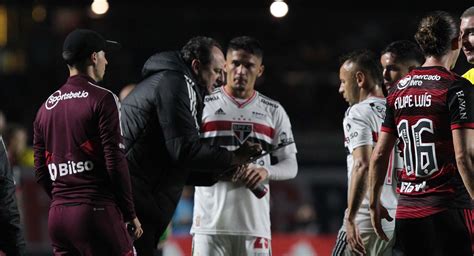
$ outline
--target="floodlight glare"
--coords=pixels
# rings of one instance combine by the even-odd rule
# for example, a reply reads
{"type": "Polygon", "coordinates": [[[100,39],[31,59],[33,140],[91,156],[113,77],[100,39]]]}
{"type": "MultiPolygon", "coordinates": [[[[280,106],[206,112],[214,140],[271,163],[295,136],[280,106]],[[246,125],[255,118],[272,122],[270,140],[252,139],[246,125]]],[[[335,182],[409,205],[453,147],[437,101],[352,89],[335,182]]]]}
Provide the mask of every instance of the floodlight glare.
{"type": "Polygon", "coordinates": [[[104,14],[108,11],[109,7],[109,5],[107,1],[105,0],[94,0],[94,1],[91,6],[91,9],[95,14],[100,15],[104,14]]]}
{"type": "Polygon", "coordinates": [[[270,11],[273,16],[279,18],[284,17],[288,12],[288,5],[282,0],[276,0],[271,4],[270,9],[270,11]]]}

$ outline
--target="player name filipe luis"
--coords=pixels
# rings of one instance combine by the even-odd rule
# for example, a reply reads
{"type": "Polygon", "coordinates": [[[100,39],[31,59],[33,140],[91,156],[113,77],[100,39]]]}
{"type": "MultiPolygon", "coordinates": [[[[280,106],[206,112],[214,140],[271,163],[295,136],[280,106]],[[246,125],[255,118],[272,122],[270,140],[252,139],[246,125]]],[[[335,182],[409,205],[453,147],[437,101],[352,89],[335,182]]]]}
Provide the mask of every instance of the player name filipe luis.
{"type": "Polygon", "coordinates": [[[427,93],[419,95],[407,95],[401,96],[396,98],[394,104],[396,110],[409,107],[430,107],[431,105],[431,95],[427,93]]]}

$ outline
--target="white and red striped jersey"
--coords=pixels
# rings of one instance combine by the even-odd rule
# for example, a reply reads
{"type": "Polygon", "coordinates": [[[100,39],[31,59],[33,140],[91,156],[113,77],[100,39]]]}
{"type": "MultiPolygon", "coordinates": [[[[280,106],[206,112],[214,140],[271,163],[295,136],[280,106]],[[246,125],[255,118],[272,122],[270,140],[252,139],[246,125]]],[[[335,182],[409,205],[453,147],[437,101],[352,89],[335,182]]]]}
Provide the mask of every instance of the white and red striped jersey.
{"type": "MultiPolygon", "coordinates": [[[[353,159],[352,152],[358,147],[368,145],[372,145],[375,147],[381,127],[383,121],[385,116],[385,99],[376,97],[370,97],[350,107],[346,112],[343,122],[345,141],[345,146],[347,151],[348,187],[351,183],[352,172],[353,164],[353,159]]],[[[396,184],[396,168],[400,169],[401,161],[399,157],[395,158],[399,163],[393,163],[394,157],[392,153],[390,164],[382,191],[381,198],[382,205],[386,207],[392,217],[394,217],[397,205],[396,184]]],[[[367,231],[368,232],[373,231],[370,218],[369,207],[369,193],[367,192],[356,216],[356,222],[361,232],[367,231]]],[[[382,223],[384,230],[394,230],[394,221],[390,222],[383,220],[382,223]]]]}
{"type": "MultiPolygon", "coordinates": [[[[289,119],[284,109],[278,102],[268,98],[256,91],[250,98],[245,101],[233,98],[221,86],[210,95],[205,98],[205,106],[202,119],[201,137],[212,144],[223,146],[230,150],[234,150],[247,141],[260,143],[265,151],[294,139],[289,119]]],[[[243,184],[224,181],[220,181],[211,187],[196,187],[193,222],[191,234],[220,234],[253,236],[271,239],[270,224],[270,195],[269,191],[263,198],[259,199],[247,188],[243,184]]],[[[273,159],[285,159],[297,153],[295,143],[273,152],[272,157],[268,155],[259,159],[254,163],[268,169],[272,164],[273,159]]],[[[269,189],[268,180],[263,184],[269,189]]]]}

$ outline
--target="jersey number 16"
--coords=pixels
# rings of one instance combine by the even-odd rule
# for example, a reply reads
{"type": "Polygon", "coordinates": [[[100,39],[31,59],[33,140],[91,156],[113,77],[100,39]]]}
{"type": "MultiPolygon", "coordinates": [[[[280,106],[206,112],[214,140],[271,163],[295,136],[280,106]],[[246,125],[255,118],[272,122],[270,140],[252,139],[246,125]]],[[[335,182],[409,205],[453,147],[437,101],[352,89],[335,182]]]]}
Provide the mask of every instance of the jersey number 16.
{"type": "Polygon", "coordinates": [[[404,163],[407,175],[415,174],[418,177],[424,177],[429,176],[438,170],[438,165],[436,159],[435,143],[426,143],[422,141],[422,136],[424,132],[434,134],[433,125],[433,121],[422,117],[415,125],[410,127],[408,120],[402,119],[397,126],[399,137],[404,141],[404,147],[403,151],[404,157],[404,163]]]}

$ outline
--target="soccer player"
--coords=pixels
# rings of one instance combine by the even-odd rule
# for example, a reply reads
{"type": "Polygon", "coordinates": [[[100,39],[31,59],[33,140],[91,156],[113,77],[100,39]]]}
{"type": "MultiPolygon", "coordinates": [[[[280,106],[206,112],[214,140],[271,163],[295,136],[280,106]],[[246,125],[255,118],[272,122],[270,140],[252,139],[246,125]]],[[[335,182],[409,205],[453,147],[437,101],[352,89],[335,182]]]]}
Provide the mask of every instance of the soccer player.
{"type": "Polygon", "coordinates": [[[199,36],[190,39],[180,51],[161,52],[150,57],[145,64],[143,70],[144,78],[123,101],[121,112],[127,158],[131,174],[133,194],[137,212],[145,232],[143,236],[134,242],[139,256],[152,256],[160,238],[171,220],[185,184],[193,185],[200,184],[212,185],[216,182],[215,177],[218,173],[232,166],[244,163],[253,155],[260,150],[260,145],[246,144],[237,151],[232,152],[217,146],[211,146],[199,138],[204,97],[210,89],[222,81],[225,59],[218,43],[212,38],[199,36]],[[194,174],[195,169],[202,169],[202,176],[198,171],[194,174]],[[207,181],[207,175],[212,177],[207,181]]]}
{"type": "MultiPolygon", "coordinates": [[[[346,112],[343,123],[343,127],[345,138],[345,146],[347,151],[348,185],[348,207],[345,213],[343,225],[339,232],[333,252],[333,256],[346,255],[391,255],[391,251],[394,241],[393,236],[394,222],[383,222],[383,229],[389,234],[390,240],[386,242],[378,238],[371,225],[368,204],[368,166],[370,157],[378,136],[385,112],[385,101],[382,90],[383,82],[381,67],[377,59],[373,53],[367,50],[361,50],[353,52],[342,58],[339,75],[341,81],[339,91],[350,106],[346,112]]],[[[383,196],[384,204],[393,215],[395,211],[397,199],[396,190],[395,173],[391,170],[385,179],[383,196]]]]}
{"type": "MultiPolygon", "coordinates": [[[[269,193],[259,200],[249,189],[254,189],[258,186],[264,186],[269,190],[269,180],[284,180],[294,178],[297,173],[296,148],[293,143],[272,153],[277,162],[272,163],[269,155],[257,160],[246,169],[234,178],[235,182],[224,179],[209,187],[196,187],[195,195],[193,223],[191,231],[193,235],[193,255],[271,255],[270,210],[270,197],[269,193]]],[[[263,95],[254,89],[256,80],[264,72],[263,59],[263,50],[260,44],[256,39],[246,36],[241,36],[231,40],[228,46],[226,58],[227,82],[225,86],[217,88],[213,93],[205,98],[206,105],[203,114],[202,137],[211,144],[225,147],[230,150],[235,150],[242,146],[246,141],[250,141],[261,144],[265,152],[283,144],[293,141],[293,136],[289,119],[283,107],[277,102],[263,95]]]]}
{"type": "Polygon", "coordinates": [[[395,248],[406,255],[472,255],[470,236],[463,212],[471,208],[471,201],[474,191],[473,145],[474,141],[474,87],[466,80],[449,71],[454,67],[460,51],[459,26],[451,15],[445,12],[437,11],[425,16],[419,23],[415,38],[426,58],[425,63],[420,67],[414,69],[398,82],[387,98],[387,110],[380,137],[370,162],[370,190],[371,194],[370,205],[372,222],[377,233],[383,240],[388,238],[379,224],[383,218],[390,218],[384,205],[380,203],[380,189],[384,181],[389,155],[398,137],[403,143],[404,167],[400,181],[399,198],[396,216],[396,239],[395,248]]]}
{"type": "MultiPolygon", "coordinates": [[[[462,45],[462,49],[467,59],[470,64],[474,64],[474,6],[465,10],[461,16],[460,30],[460,34],[462,45]]],[[[471,246],[474,253],[474,210],[471,209],[470,213],[466,213],[467,221],[471,234],[471,246]]],[[[469,80],[474,85],[474,68],[472,68],[464,74],[463,77],[469,80]]]]}
{"type": "Polygon", "coordinates": [[[417,45],[413,42],[406,40],[398,40],[400,41],[395,41],[386,46],[386,47],[381,53],[380,62],[383,68],[383,74],[384,84],[387,91],[401,78],[405,76],[409,71],[415,67],[421,66],[424,63],[425,59],[421,51],[417,45]]]}
{"type": "Polygon", "coordinates": [[[106,40],[94,30],[76,29],[66,37],[63,47],[63,58],[68,66],[70,75],[66,83],[49,97],[40,108],[34,122],[34,151],[36,175],[38,181],[52,199],[48,223],[49,233],[55,255],[133,255],[132,242],[126,227],[126,223],[132,224],[134,238],[140,237],[142,231],[140,223],[136,217],[132,197],[130,179],[122,143],[118,98],[110,91],[96,84],[103,79],[107,62],[105,51],[117,46],[116,42],[106,40]]]}
{"type": "MultiPolygon", "coordinates": [[[[462,44],[462,49],[467,59],[470,64],[474,64],[474,6],[465,10],[461,16],[460,33],[462,44]]],[[[473,67],[462,76],[464,77],[474,84],[474,69],[473,67]]]]}

